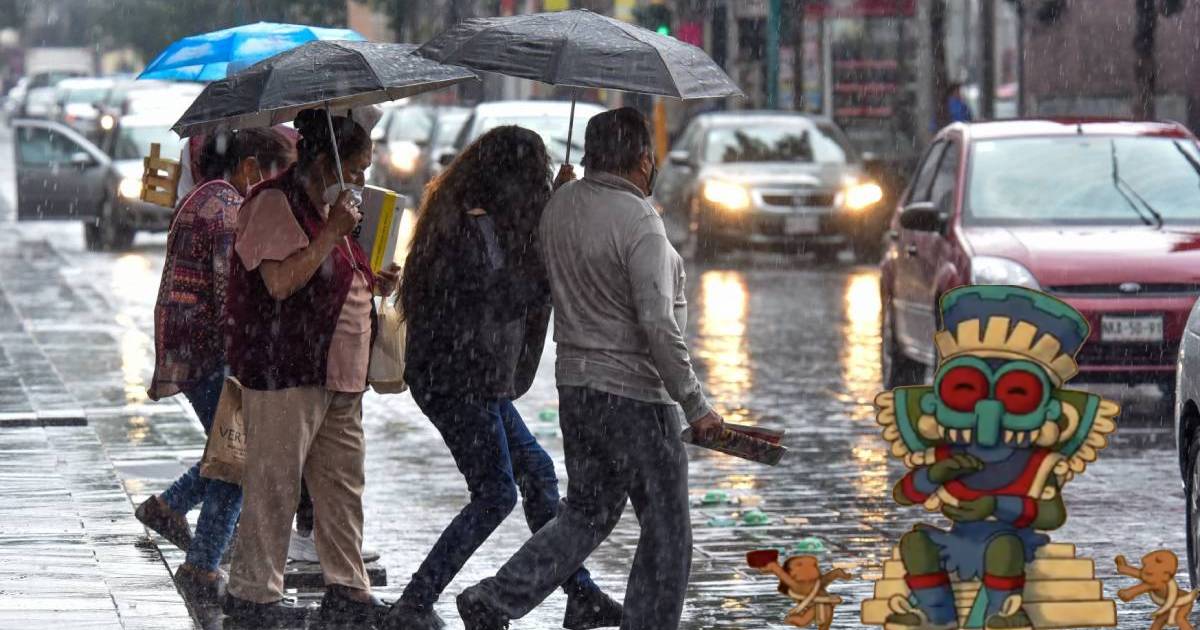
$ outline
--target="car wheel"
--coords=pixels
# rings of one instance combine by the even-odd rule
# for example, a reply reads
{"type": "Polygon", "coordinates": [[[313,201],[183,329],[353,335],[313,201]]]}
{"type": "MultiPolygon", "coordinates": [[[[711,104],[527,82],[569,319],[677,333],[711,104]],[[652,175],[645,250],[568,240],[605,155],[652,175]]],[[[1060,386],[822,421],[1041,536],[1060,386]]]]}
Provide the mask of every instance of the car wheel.
{"type": "Polygon", "coordinates": [[[1177,384],[1176,380],[1173,376],[1172,378],[1161,380],[1157,384],[1164,402],[1169,404],[1174,405],[1175,401],[1177,384]]]}
{"type": "Polygon", "coordinates": [[[714,236],[707,227],[705,218],[702,212],[694,200],[688,203],[689,211],[689,218],[687,226],[687,242],[685,246],[685,256],[701,263],[711,262],[718,258],[726,249],[722,240],[714,236]]]}
{"type": "Polygon", "coordinates": [[[120,217],[116,216],[116,209],[111,199],[107,199],[100,210],[100,214],[94,222],[84,223],[84,243],[91,251],[122,251],[132,247],[134,236],[137,236],[137,230],[120,221],[120,217]]]}
{"type": "Polygon", "coordinates": [[[886,389],[892,389],[901,386],[923,384],[928,380],[929,368],[923,364],[910,358],[903,353],[895,333],[894,317],[890,301],[885,300],[881,318],[881,366],[883,384],[886,389]]]}
{"type": "Polygon", "coordinates": [[[1200,436],[1194,433],[1189,438],[1189,442],[1187,450],[1185,487],[1186,495],[1186,518],[1185,522],[1186,532],[1188,566],[1193,590],[1200,586],[1200,436]]]}

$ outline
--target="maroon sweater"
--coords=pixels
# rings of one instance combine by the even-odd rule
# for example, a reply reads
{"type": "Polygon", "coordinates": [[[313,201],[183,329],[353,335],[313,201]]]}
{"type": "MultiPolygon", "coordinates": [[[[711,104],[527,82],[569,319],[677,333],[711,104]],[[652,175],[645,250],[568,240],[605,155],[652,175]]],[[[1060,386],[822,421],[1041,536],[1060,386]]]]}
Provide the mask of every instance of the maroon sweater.
{"type": "MultiPolygon", "coordinates": [[[[246,388],[261,390],[274,390],[304,386],[325,386],[329,348],[343,304],[351,287],[354,270],[343,243],[327,257],[306,285],[284,300],[278,301],[271,297],[259,270],[249,271],[239,257],[231,266],[226,305],[226,327],[227,355],[232,372],[246,388]]],[[[298,222],[310,240],[315,239],[324,226],[324,220],[310,202],[294,166],[278,177],[256,187],[247,201],[264,190],[277,189],[284,193],[298,222]]],[[[369,261],[356,240],[350,238],[350,252],[360,268],[369,269],[369,261]]],[[[377,325],[372,311],[372,333],[377,325]]]]}

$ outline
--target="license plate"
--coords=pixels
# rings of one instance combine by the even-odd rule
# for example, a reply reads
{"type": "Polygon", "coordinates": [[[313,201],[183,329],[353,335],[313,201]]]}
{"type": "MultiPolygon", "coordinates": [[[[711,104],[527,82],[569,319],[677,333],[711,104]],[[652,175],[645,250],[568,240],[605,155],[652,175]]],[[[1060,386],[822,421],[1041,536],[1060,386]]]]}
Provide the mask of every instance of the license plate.
{"type": "Polygon", "coordinates": [[[794,216],[785,218],[784,232],[789,235],[810,234],[819,232],[819,218],[811,216],[794,216]]]}
{"type": "Polygon", "coordinates": [[[1158,316],[1123,317],[1116,316],[1102,316],[1101,340],[1105,342],[1160,342],[1163,338],[1163,318],[1158,316]]]}

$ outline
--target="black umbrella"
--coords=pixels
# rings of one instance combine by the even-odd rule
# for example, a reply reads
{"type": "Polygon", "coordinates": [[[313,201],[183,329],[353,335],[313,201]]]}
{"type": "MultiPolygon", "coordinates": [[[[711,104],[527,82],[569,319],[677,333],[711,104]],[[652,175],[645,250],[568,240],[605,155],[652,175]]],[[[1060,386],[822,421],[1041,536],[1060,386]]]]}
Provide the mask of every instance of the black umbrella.
{"type": "MultiPolygon", "coordinates": [[[[172,128],[182,137],[221,130],[269,126],[293,120],[301,110],[324,106],[328,115],[331,108],[348,108],[379,103],[438,89],[477,77],[469,71],[413,55],[415,45],[346,41],[313,41],[266,59],[228,78],[209,84],[172,128]]],[[[340,185],[341,168],[335,145],[334,153],[340,185]]],[[[332,138],[332,117],[329,121],[332,138]]]]}
{"type": "MultiPolygon", "coordinates": [[[[744,95],[724,71],[700,48],[584,9],[509,17],[468,19],[445,31],[417,49],[416,54],[441,62],[564,86],[610,89],[685,99],[715,98],[744,95]]],[[[567,148],[568,163],[574,116],[572,112],[567,148]]]]}

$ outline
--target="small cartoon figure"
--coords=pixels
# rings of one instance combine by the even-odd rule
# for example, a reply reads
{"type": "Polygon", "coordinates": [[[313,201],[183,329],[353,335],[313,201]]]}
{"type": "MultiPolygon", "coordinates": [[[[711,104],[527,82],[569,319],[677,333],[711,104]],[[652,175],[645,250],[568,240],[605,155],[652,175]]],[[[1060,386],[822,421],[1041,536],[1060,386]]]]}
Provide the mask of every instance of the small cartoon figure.
{"type": "Polygon", "coordinates": [[[833,581],[851,579],[850,575],[842,569],[835,569],[823,574],[816,557],[807,555],[789,557],[781,567],[776,556],[764,562],[748,556],[751,565],[763,572],[777,576],[780,581],[778,588],[780,593],[789,596],[796,604],[788,612],[784,620],[794,627],[807,627],[815,624],[821,630],[829,630],[832,624],[834,607],[843,602],[840,596],[828,594],[827,588],[833,581]]]}
{"type": "Polygon", "coordinates": [[[1117,556],[1115,560],[1119,574],[1141,580],[1140,584],[1118,591],[1118,597],[1125,602],[1129,602],[1147,593],[1153,602],[1160,607],[1152,614],[1153,621],[1150,630],[1160,630],[1164,628],[1177,626],[1182,630],[1192,630],[1193,626],[1188,617],[1200,591],[1189,592],[1180,590],[1174,578],[1178,568],[1178,558],[1173,552],[1166,550],[1157,550],[1142,557],[1142,567],[1133,566],[1128,563],[1124,556],[1117,556]]]}
{"type": "Polygon", "coordinates": [[[1061,528],[1068,514],[1061,492],[1066,484],[1095,460],[1116,427],[1117,404],[1065,386],[1078,371],[1075,356],[1091,333],[1087,319],[1068,304],[1040,292],[1016,286],[963,286],[947,292],[940,302],[943,328],[934,335],[939,360],[932,384],[898,388],[877,397],[878,420],[894,455],[910,468],[892,493],[899,506],[919,506],[950,519],[949,530],[920,524],[899,541],[907,593],[888,596],[890,613],[882,623],[888,630],[948,630],[961,627],[994,630],[1028,630],[1035,625],[1024,605],[1027,567],[1050,539],[1044,532],[1061,528]],[[956,597],[954,583],[979,591],[975,597],[956,597]]]}

